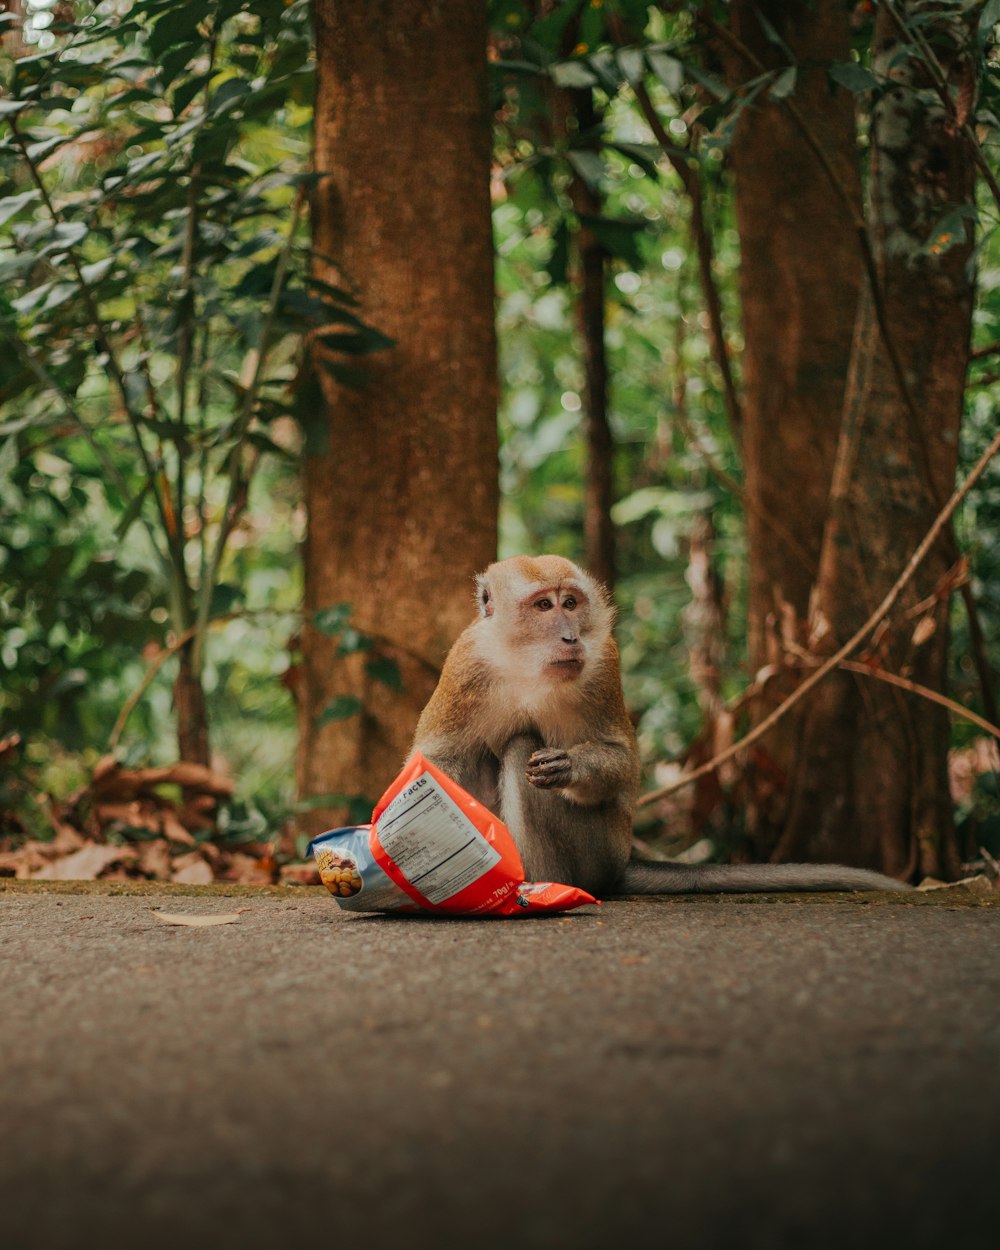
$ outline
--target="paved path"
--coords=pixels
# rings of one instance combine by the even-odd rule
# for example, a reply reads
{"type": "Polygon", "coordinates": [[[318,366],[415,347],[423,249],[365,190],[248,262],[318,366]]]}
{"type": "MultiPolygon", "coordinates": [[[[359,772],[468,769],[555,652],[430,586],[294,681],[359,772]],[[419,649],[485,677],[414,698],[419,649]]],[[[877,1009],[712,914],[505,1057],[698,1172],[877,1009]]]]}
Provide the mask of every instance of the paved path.
{"type": "Polygon", "coordinates": [[[306,891],[287,897],[116,897],[0,891],[0,1244],[7,1250],[230,1250],[354,1250],[613,1250],[625,1248],[804,1250],[867,1247],[956,1250],[996,1246],[1000,1167],[1000,909],[994,906],[919,906],[851,901],[634,900],[555,919],[478,922],[346,917],[329,898],[306,891]],[[170,928],[152,916],[154,907],[177,912],[241,912],[238,923],[211,928],[170,928]]]}

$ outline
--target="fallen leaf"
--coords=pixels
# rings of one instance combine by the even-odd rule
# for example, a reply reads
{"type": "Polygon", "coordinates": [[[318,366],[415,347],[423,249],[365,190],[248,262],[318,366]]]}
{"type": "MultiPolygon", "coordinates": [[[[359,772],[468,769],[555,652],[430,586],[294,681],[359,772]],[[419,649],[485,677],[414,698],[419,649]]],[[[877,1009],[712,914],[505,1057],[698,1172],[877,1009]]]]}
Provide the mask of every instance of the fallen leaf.
{"type": "Polygon", "coordinates": [[[164,839],[157,839],[152,841],[139,844],[139,865],[143,872],[149,876],[159,880],[170,880],[172,865],[169,853],[168,842],[164,839]]]}
{"type": "Polygon", "coordinates": [[[321,879],[318,870],[314,864],[302,863],[288,864],[281,867],[279,877],[282,884],[311,885],[321,885],[321,879]]]}
{"type": "Polygon", "coordinates": [[[174,870],[171,876],[171,880],[176,883],[187,884],[210,884],[215,878],[211,867],[198,852],[192,852],[186,855],[178,857],[174,862],[174,870]]]}
{"type": "Polygon", "coordinates": [[[273,880],[274,868],[274,861],[270,858],[260,858],[239,852],[233,852],[229,858],[229,864],[225,874],[227,880],[245,884],[256,884],[269,883],[273,880]]]}
{"type": "Polygon", "coordinates": [[[943,882],[934,878],[927,877],[916,887],[918,891],[925,892],[948,891],[962,891],[971,893],[978,896],[991,896],[993,892],[993,882],[984,874],[978,874],[952,882],[943,882]]]}
{"type": "Polygon", "coordinates": [[[202,927],[234,923],[239,920],[239,913],[183,914],[154,911],[153,915],[165,923],[173,925],[193,927],[202,927]]]}
{"type": "Polygon", "coordinates": [[[117,847],[94,843],[90,843],[71,855],[58,859],[33,873],[33,879],[59,880],[94,880],[111,864],[136,858],[136,853],[131,847],[117,847]]]}
{"type": "Polygon", "coordinates": [[[162,812],[162,824],[163,832],[170,841],[193,847],[196,843],[195,838],[183,825],[172,810],[167,809],[162,812]]]}

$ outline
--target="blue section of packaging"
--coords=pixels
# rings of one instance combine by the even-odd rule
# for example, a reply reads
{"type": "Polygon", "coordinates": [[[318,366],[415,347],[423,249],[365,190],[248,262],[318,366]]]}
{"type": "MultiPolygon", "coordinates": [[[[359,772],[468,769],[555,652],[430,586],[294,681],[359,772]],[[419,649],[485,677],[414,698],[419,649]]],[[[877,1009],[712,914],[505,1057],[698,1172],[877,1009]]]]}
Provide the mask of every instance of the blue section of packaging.
{"type": "Polygon", "coordinates": [[[343,827],[325,832],[312,840],[309,849],[316,861],[323,883],[343,909],[357,912],[408,910],[419,910],[407,894],[388,877],[374,860],[370,847],[370,825],[343,827]]]}

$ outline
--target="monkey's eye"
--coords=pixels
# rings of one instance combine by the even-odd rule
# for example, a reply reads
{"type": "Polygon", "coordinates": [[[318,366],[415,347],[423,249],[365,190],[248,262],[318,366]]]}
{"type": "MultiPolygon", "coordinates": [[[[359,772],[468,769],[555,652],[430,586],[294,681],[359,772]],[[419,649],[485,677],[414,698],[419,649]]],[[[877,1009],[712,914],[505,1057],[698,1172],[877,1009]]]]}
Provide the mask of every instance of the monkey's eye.
{"type": "Polygon", "coordinates": [[[541,611],[547,611],[553,608],[553,602],[547,598],[543,598],[536,601],[534,606],[541,611]]]}
{"type": "Polygon", "coordinates": [[[563,607],[569,610],[573,610],[577,605],[577,601],[575,597],[569,594],[563,601],[563,607]]]}
{"type": "Polygon", "coordinates": [[[490,601],[490,593],[488,589],[484,588],[482,592],[481,600],[484,607],[488,605],[490,601]]]}

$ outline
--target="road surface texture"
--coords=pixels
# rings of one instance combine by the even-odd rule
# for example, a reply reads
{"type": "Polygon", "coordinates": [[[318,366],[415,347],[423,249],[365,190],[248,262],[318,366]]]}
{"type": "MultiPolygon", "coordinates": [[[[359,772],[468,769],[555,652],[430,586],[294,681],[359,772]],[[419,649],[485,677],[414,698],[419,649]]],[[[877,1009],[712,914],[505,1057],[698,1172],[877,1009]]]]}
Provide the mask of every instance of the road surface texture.
{"type": "Polygon", "coordinates": [[[476,921],[348,916],[326,894],[304,889],[277,894],[169,890],[121,896],[8,887],[0,889],[0,1240],[3,1250],[259,1250],[481,1250],[876,1248],[963,1250],[997,1246],[1000,1169],[1000,907],[969,896],[896,903],[889,898],[627,899],[559,918],[476,921]],[[153,912],[235,913],[238,921],[215,927],[171,927],[153,912]]]}

